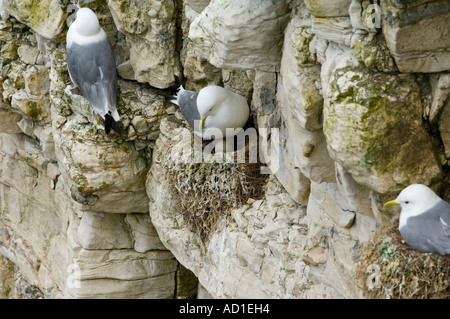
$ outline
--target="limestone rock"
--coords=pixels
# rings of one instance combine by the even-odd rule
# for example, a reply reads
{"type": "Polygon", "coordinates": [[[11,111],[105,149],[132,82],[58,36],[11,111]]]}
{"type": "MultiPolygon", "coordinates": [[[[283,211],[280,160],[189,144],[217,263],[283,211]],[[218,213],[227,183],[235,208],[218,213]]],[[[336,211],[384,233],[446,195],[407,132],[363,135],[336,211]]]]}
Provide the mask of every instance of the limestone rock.
{"type": "Polygon", "coordinates": [[[0,259],[0,299],[11,299],[14,293],[14,269],[15,267],[13,263],[4,257],[0,259]]]}
{"type": "Polygon", "coordinates": [[[9,43],[6,43],[1,49],[2,57],[5,59],[13,60],[17,58],[18,57],[17,46],[17,45],[9,43]]]}
{"type": "Polygon", "coordinates": [[[5,29],[12,33],[15,27],[24,31],[14,38],[4,39],[7,41],[2,48],[1,64],[2,70],[0,77],[2,85],[2,92],[3,98],[2,105],[4,109],[9,109],[25,119],[43,124],[48,124],[51,120],[50,114],[49,87],[49,71],[47,67],[38,63],[39,50],[34,46],[36,43],[35,36],[23,25],[19,23],[14,24],[10,23],[6,23],[5,29]]]}
{"type": "Polygon", "coordinates": [[[173,84],[175,75],[181,75],[179,62],[176,54],[176,40],[177,36],[176,23],[177,4],[174,0],[167,1],[153,0],[142,2],[114,1],[108,2],[113,17],[118,30],[127,36],[127,42],[130,47],[130,63],[133,69],[135,80],[142,82],[147,82],[151,85],[158,88],[166,88],[173,84]]]}
{"type": "Polygon", "coordinates": [[[351,22],[349,17],[334,17],[326,18],[312,17],[312,32],[321,38],[341,44],[350,45],[352,36],[352,29],[351,22]]]}
{"type": "Polygon", "coordinates": [[[450,74],[446,73],[442,73],[439,77],[434,84],[435,87],[433,97],[433,101],[431,106],[430,115],[430,121],[436,122],[438,113],[439,114],[438,121],[439,130],[445,149],[445,154],[446,158],[450,158],[450,124],[449,120],[450,106],[450,74]]]}
{"type": "Polygon", "coordinates": [[[25,70],[23,74],[25,87],[25,91],[30,95],[47,95],[49,92],[49,83],[50,85],[49,76],[49,71],[47,67],[41,65],[37,66],[30,67],[25,70]]]}
{"type": "Polygon", "coordinates": [[[310,181],[295,164],[293,160],[294,156],[292,153],[294,150],[287,146],[288,136],[288,130],[282,120],[279,109],[276,104],[277,97],[276,93],[277,85],[277,75],[273,72],[269,72],[257,71],[255,75],[255,85],[252,98],[252,107],[255,111],[257,115],[258,131],[261,137],[260,151],[265,164],[264,170],[266,174],[275,174],[279,180],[291,195],[295,201],[306,206],[308,199],[310,181]]]}
{"type": "Polygon", "coordinates": [[[310,43],[314,37],[309,24],[312,20],[304,13],[304,6],[300,12],[296,10],[292,14],[292,18],[286,28],[285,33],[280,71],[280,81],[279,90],[281,91],[283,108],[292,109],[292,113],[296,113],[301,126],[305,129],[312,131],[322,128],[321,117],[323,99],[315,83],[320,80],[320,66],[316,63],[314,55],[310,52],[309,47],[310,43]]]}
{"type": "MultiPolygon", "coordinates": [[[[64,41],[67,23],[72,19],[67,0],[0,0],[0,295],[4,298],[301,298],[360,298],[362,288],[354,279],[363,246],[380,227],[398,216],[398,211],[382,208],[383,203],[407,184],[417,182],[432,184],[447,193],[450,129],[448,33],[449,3],[443,0],[317,0],[268,0],[254,1],[220,0],[78,1],[95,11],[113,46],[119,76],[117,104],[123,135],[105,134],[103,119],[93,112],[87,99],[74,93],[67,69],[64,41]],[[173,198],[172,194],[202,185],[201,177],[209,177],[203,204],[232,190],[234,174],[205,174],[215,164],[206,162],[193,180],[197,183],[177,181],[167,173],[167,165],[186,164],[194,154],[185,151],[196,143],[178,108],[168,102],[172,98],[174,75],[180,76],[187,89],[197,90],[209,84],[221,85],[246,97],[251,107],[251,122],[260,135],[258,171],[266,174],[259,193],[239,201],[229,197],[231,205],[204,206],[218,213],[214,226],[206,225],[203,238],[189,224],[197,210],[173,198]],[[382,31],[377,23],[382,18],[382,31]]],[[[221,160],[217,147],[214,154],[203,159],[221,160]]],[[[187,164],[179,171],[191,172],[187,164]]]]}
{"type": "Polygon", "coordinates": [[[50,89],[53,116],[61,120],[53,122],[53,134],[55,138],[56,154],[62,170],[72,181],[71,195],[75,200],[84,205],[83,210],[98,212],[117,212],[121,213],[144,212],[148,210],[148,201],[143,184],[147,168],[147,157],[151,151],[148,144],[159,135],[159,122],[166,114],[164,97],[140,84],[123,81],[119,81],[118,110],[121,117],[119,123],[128,140],[124,141],[117,135],[112,134],[108,137],[104,132],[104,121],[100,116],[92,112],[92,107],[86,98],[71,92],[73,86],[69,85],[64,51],[55,50],[53,54],[53,60],[51,72],[52,85],[50,89]]]}
{"type": "Polygon", "coordinates": [[[196,51],[193,43],[189,40],[188,36],[191,23],[208,4],[209,4],[210,0],[193,0],[184,2],[184,16],[182,20],[181,27],[183,38],[182,48],[180,52],[180,59],[182,64],[185,83],[185,87],[188,89],[197,91],[209,84],[221,85],[222,70],[214,66],[210,63],[196,51]]]}
{"type": "Polygon", "coordinates": [[[26,0],[4,0],[3,3],[4,8],[7,11],[21,22],[25,24],[42,36],[47,39],[60,42],[65,40],[65,34],[62,33],[66,26],[65,23],[67,17],[67,13],[62,6],[61,2],[57,0],[46,0],[42,1],[26,0]]]}
{"type": "MultiPolygon", "coordinates": [[[[27,64],[32,65],[36,64],[37,60],[38,60],[39,50],[37,47],[25,44],[20,46],[17,51],[18,55],[22,61],[26,63],[27,64]]],[[[48,84],[48,81],[44,81],[46,82],[42,82],[42,84],[48,84]]]]}
{"type": "Polygon", "coordinates": [[[7,133],[11,134],[23,132],[17,124],[22,118],[20,115],[8,109],[6,109],[0,108],[0,131],[3,133],[7,133]]]}
{"type": "Polygon", "coordinates": [[[199,283],[198,285],[197,294],[197,299],[211,299],[213,298],[209,292],[199,283]]]}
{"type": "Polygon", "coordinates": [[[49,100],[48,96],[36,96],[28,94],[25,90],[21,90],[12,95],[11,106],[22,114],[33,120],[48,122],[50,119],[49,100]]]}
{"type": "Polygon", "coordinates": [[[371,72],[366,69],[349,67],[336,70],[335,77],[331,85],[332,94],[329,102],[324,111],[324,132],[327,138],[330,155],[346,169],[359,184],[365,185],[378,192],[383,193],[399,190],[412,183],[420,183],[429,184],[443,176],[440,164],[437,160],[429,137],[422,124],[422,110],[419,94],[419,87],[411,76],[405,75],[398,76],[371,72]]]}
{"type": "Polygon", "coordinates": [[[245,70],[222,70],[222,74],[223,86],[227,89],[240,95],[246,98],[248,103],[250,103],[252,98],[253,90],[253,83],[249,77],[249,73],[245,70]]]}
{"type": "Polygon", "coordinates": [[[330,295],[343,297],[360,298],[362,291],[354,289],[351,284],[353,275],[358,266],[355,261],[358,257],[361,243],[370,239],[373,235],[378,226],[377,220],[371,216],[367,216],[359,214],[352,214],[348,209],[348,204],[335,183],[326,183],[320,184],[312,183],[310,200],[307,208],[308,226],[308,234],[306,239],[304,261],[312,268],[316,265],[324,264],[324,269],[321,273],[321,281],[325,283],[321,286],[317,284],[309,293],[310,298],[320,292],[330,295]],[[355,222],[351,221],[353,216],[355,222]]]}
{"type": "Polygon", "coordinates": [[[43,156],[49,159],[50,160],[55,161],[57,160],[55,152],[55,148],[53,136],[52,131],[50,127],[47,127],[37,126],[34,131],[34,135],[39,139],[40,148],[41,146],[43,156]]]}
{"type": "MultiPolygon", "coordinates": [[[[247,204],[230,212],[230,217],[226,220],[219,220],[217,230],[204,247],[197,236],[186,228],[183,218],[169,202],[168,184],[163,182],[162,161],[156,160],[161,154],[162,147],[173,142],[172,154],[177,154],[185,145],[183,129],[171,130],[171,136],[166,136],[166,129],[162,129],[162,134],[156,145],[154,162],[147,178],[147,190],[150,200],[150,216],[163,242],[185,266],[197,275],[201,284],[215,298],[300,298],[310,296],[316,293],[317,289],[311,284],[316,279],[315,271],[320,274],[324,264],[332,260],[322,258],[318,249],[314,250],[309,249],[308,242],[316,238],[316,233],[309,234],[305,208],[296,203],[275,178],[270,178],[265,190],[265,198],[261,200],[249,200],[247,204]]],[[[340,222],[347,233],[352,230],[355,214],[343,210],[340,222]]],[[[355,292],[348,286],[346,291],[340,295],[338,288],[329,288],[328,296],[355,296],[355,292]]],[[[340,287],[347,278],[343,277],[341,282],[335,285],[340,287]]],[[[327,233],[331,236],[333,223],[327,233]]],[[[346,260],[346,267],[353,264],[346,260]]],[[[345,251],[351,255],[351,250],[345,251]]]]}
{"type": "MultiPolygon", "coordinates": [[[[2,176],[0,189],[2,201],[2,208],[6,210],[1,222],[0,231],[5,237],[0,240],[0,254],[4,255],[17,266],[23,276],[30,284],[41,288],[53,286],[55,280],[49,276],[40,276],[38,271],[51,268],[65,272],[64,258],[56,253],[57,258],[52,261],[45,256],[53,255],[55,246],[51,243],[56,239],[64,246],[64,241],[57,235],[64,232],[72,211],[69,199],[64,196],[64,192],[56,193],[55,188],[60,190],[62,185],[58,182],[52,190],[50,179],[45,173],[45,162],[40,166],[34,163],[43,158],[38,143],[34,143],[32,151],[28,145],[33,139],[22,134],[7,135],[15,138],[2,139],[6,136],[2,134],[0,157],[2,176]],[[61,213],[55,213],[60,209],[61,213]]],[[[49,296],[57,297],[58,293],[57,289],[52,292],[46,291],[49,296]]],[[[57,251],[67,251],[65,247],[59,246],[57,251]]]]}
{"type": "Polygon", "coordinates": [[[143,218],[127,214],[111,214],[80,211],[80,207],[70,197],[69,182],[53,163],[48,163],[45,169],[34,164],[35,157],[42,158],[43,151],[37,138],[45,140],[47,128],[35,129],[36,137],[32,138],[22,134],[0,134],[0,190],[1,206],[5,211],[0,222],[0,254],[8,259],[15,268],[14,276],[21,279],[15,281],[15,297],[20,298],[107,298],[173,298],[175,294],[181,298],[192,295],[192,277],[185,273],[182,277],[178,272],[178,263],[147,228],[149,217],[143,218]],[[135,243],[141,248],[146,248],[146,253],[133,250],[135,243]],[[147,238],[135,232],[145,233],[151,240],[147,238]],[[90,249],[85,250],[80,243],[90,249]]]}
{"type": "Polygon", "coordinates": [[[357,30],[359,29],[360,30],[365,29],[364,22],[362,16],[363,6],[360,0],[352,0],[349,6],[349,13],[351,22],[353,29],[357,30]]]}
{"type": "MultiPolygon", "coordinates": [[[[311,182],[293,162],[288,160],[294,156],[289,154],[287,148],[282,146],[286,144],[286,140],[281,136],[279,147],[272,145],[270,150],[271,158],[270,166],[271,170],[277,177],[295,201],[300,204],[307,205],[310,192],[310,184],[311,182]]],[[[287,129],[283,128],[282,127],[281,134],[287,129]]]]}
{"type": "Polygon", "coordinates": [[[305,0],[304,2],[306,6],[311,13],[312,14],[317,17],[328,17],[347,16],[348,14],[349,6],[352,0],[340,0],[336,1],[330,0],[305,0]]]}
{"type": "MultiPolygon", "coordinates": [[[[431,123],[435,123],[438,119],[440,114],[446,105],[450,102],[449,98],[450,94],[450,73],[442,73],[434,75],[430,78],[430,82],[432,89],[432,102],[429,110],[425,110],[429,119],[431,123]]],[[[445,116],[441,116],[440,119],[445,121],[445,116]]]]}
{"type": "Polygon", "coordinates": [[[87,250],[81,249],[76,259],[73,260],[70,268],[71,280],[67,286],[65,293],[65,298],[161,298],[172,298],[175,290],[175,280],[173,280],[177,269],[177,263],[170,252],[147,252],[146,254],[138,253],[132,250],[123,249],[119,250],[87,250]]]}
{"type": "MultiPolygon", "coordinates": [[[[349,211],[370,216],[373,215],[371,203],[370,199],[371,197],[371,190],[367,187],[357,184],[352,177],[339,163],[335,162],[336,170],[336,183],[341,195],[344,197],[348,205],[344,208],[346,209],[345,213],[349,211]]],[[[354,214],[352,214],[353,219],[355,218],[354,214]]]]}
{"type": "MultiPolygon", "coordinates": [[[[255,121],[257,125],[258,129],[270,129],[274,127],[279,115],[276,111],[276,103],[277,85],[278,75],[273,68],[266,71],[260,70],[256,71],[252,77],[253,85],[253,91],[251,100],[251,108],[256,117],[255,121]]],[[[269,156],[268,151],[265,155],[269,156]]]]}
{"type": "Polygon", "coordinates": [[[166,103],[166,98],[157,90],[148,89],[145,85],[141,85],[128,81],[119,81],[119,85],[121,93],[119,97],[118,107],[121,114],[121,124],[124,131],[128,129],[133,128],[134,133],[127,136],[129,140],[141,141],[145,143],[156,140],[159,134],[159,127],[161,120],[171,112],[166,103]]]}
{"type": "Polygon", "coordinates": [[[400,71],[405,73],[412,72],[436,72],[450,70],[450,37],[447,36],[450,28],[450,3],[447,1],[420,0],[408,1],[402,1],[382,0],[383,16],[383,25],[382,29],[389,48],[393,56],[400,71]]]}
{"type": "Polygon", "coordinates": [[[139,252],[145,252],[151,250],[166,250],[165,246],[161,242],[159,238],[155,228],[151,222],[150,216],[147,214],[126,214],[125,218],[126,222],[130,225],[131,231],[133,235],[134,241],[134,249],[139,252]]]}
{"type": "Polygon", "coordinates": [[[221,81],[222,71],[211,64],[205,59],[200,58],[199,53],[197,53],[193,47],[192,43],[188,42],[188,43],[184,52],[185,54],[183,60],[184,71],[184,75],[186,79],[186,88],[192,90],[197,91],[210,84],[221,85],[221,81]]]}
{"type": "Polygon", "coordinates": [[[214,66],[226,69],[249,69],[261,66],[273,66],[279,64],[281,56],[281,36],[286,25],[289,12],[289,1],[284,0],[280,1],[266,0],[257,3],[253,1],[219,0],[213,0],[192,23],[189,32],[189,38],[193,43],[196,50],[214,66]]]}
{"type": "Polygon", "coordinates": [[[298,169],[309,179],[320,183],[325,181],[329,182],[334,181],[334,163],[328,155],[327,147],[322,130],[322,117],[323,99],[315,83],[320,82],[320,66],[313,60],[309,51],[309,45],[313,36],[310,29],[302,18],[300,14],[296,14],[292,19],[286,29],[280,73],[280,78],[278,90],[278,102],[282,110],[282,119],[285,124],[289,136],[296,136],[296,138],[288,138],[286,143],[287,155],[286,162],[293,162],[293,166],[298,169]]]}
{"type": "Polygon", "coordinates": [[[117,249],[132,248],[132,241],[122,214],[112,214],[98,213],[84,212],[78,227],[78,239],[82,247],[89,250],[100,249],[117,249]]]}
{"type": "Polygon", "coordinates": [[[359,58],[364,64],[368,68],[383,72],[397,72],[398,70],[388,48],[387,47],[386,42],[382,33],[369,33],[366,35],[356,35],[352,36],[352,40],[351,47],[355,56],[359,58]]]}
{"type": "Polygon", "coordinates": [[[99,140],[100,136],[92,132],[92,126],[80,124],[70,120],[63,128],[59,139],[57,157],[63,165],[64,171],[70,177],[79,193],[89,196],[99,192],[104,195],[99,202],[89,203],[95,205],[89,208],[93,211],[135,212],[141,212],[147,209],[144,183],[147,166],[144,160],[135,149],[131,143],[127,142],[119,144],[99,140]],[[132,195],[133,201],[129,202],[124,199],[132,195]]]}
{"type": "MultiPolygon", "coordinates": [[[[288,238],[302,235],[297,231],[291,229],[287,225],[291,222],[297,226],[304,215],[304,209],[300,207],[284,192],[279,193],[281,188],[274,187],[274,192],[268,201],[259,200],[250,205],[246,205],[231,212],[232,216],[226,227],[224,222],[219,221],[220,228],[211,238],[207,246],[203,248],[198,238],[183,225],[183,219],[167,202],[168,193],[166,189],[169,185],[160,182],[161,174],[160,164],[154,164],[151,169],[147,181],[147,188],[150,199],[150,213],[152,220],[163,242],[185,266],[196,274],[200,282],[214,298],[260,298],[300,296],[309,283],[309,278],[297,256],[298,250],[293,250],[289,243],[288,238]],[[287,264],[282,265],[281,260],[286,260],[287,264]],[[284,267],[289,266],[288,272],[284,267]]],[[[178,138],[174,138],[175,144],[178,138]]]]}
{"type": "MultiPolygon", "coordinates": [[[[230,212],[230,217],[223,221],[219,221],[219,226],[207,244],[203,246],[197,237],[184,226],[183,218],[168,202],[168,184],[164,183],[159,161],[155,161],[149,173],[147,181],[147,189],[150,200],[150,216],[163,242],[185,266],[196,274],[202,286],[215,298],[305,298],[317,295],[332,297],[356,297],[361,294],[350,284],[351,272],[355,270],[354,260],[357,256],[358,243],[353,240],[354,236],[367,240],[376,226],[375,218],[367,216],[360,216],[350,210],[349,205],[335,183],[314,184],[314,200],[309,200],[307,209],[297,204],[276,179],[270,178],[265,189],[265,198],[261,200],[250,200],[247,204],[230,212]],[[339,236],[339,242],[331,243],[334,236],[339,236]],[[312,283],[318,280],[323,283],[321,287],[312,283]],[[354,222],[358,218],[359,224],[354,222]],[[339,270],[345,269],[345,273],[339,270]]],[[[181,137],[173,136],[170,140],[162,135],[154,154],[160,154],[159,146],[175,143],[172,151],[177,155],[177,151],[184,143],[181,137]]],[[[174,134],[182,134],[181,130],[174,134]]]]}

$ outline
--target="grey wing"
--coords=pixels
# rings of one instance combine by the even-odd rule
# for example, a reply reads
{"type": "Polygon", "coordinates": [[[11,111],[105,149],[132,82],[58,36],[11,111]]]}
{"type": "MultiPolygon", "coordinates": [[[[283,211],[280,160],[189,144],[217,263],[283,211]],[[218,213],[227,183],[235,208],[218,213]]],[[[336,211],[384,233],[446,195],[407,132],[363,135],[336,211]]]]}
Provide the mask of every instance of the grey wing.
{"type": "Polygon", "coordinates": [[[444,232],[446,236],[448,236],[450,239],[450,224],[447,222],[441,217],[440,216],[440,221],[444,232]]]}
{"type": "Polygon", "coordinates": [[[447,236],[433,236],[426,241],[429,246],[434,248],[433,251],[438,253],[442,255],[450,255],[450,238],[447,236]]]}
{"type": "Polygon", "coordinates": [[[444,207],[439,215],[439,220],[442,226],[442,228],[445,234],[449,239],[450,242],[450,204],[444,201],[445,209],[444,207]]]}
{"type": "MultiPolygon", "coordinates": [[[[450,254],[450,204],[444,201],[442,201],[434,207],[428,211],[423,214],[430,216],[430,224],[433,219],[436,226],[428,228],[426,233],[430,234],[425,243],[431,247],[434,247],[437,252],[443,255],[450,254]]],[[[424,222],[421,227],[428,223],[424,222]]]]}
{"type": "Polygon", "coordinates": [[[191,127],[195,128],[194,121],[200,121],[200,115],[197,108],[197,99],[199,92],[184,90],[178,97],[178,104],[183,115],[191,127]]]}
{"type": "Polygon", "coordinates": [[[67,60],[68,68],[71,79],[85,97],[89,100],[93,107],[95,112],[103,116],[114,107],[115,109],[117,89],[117,78],[116,67],[112,50],[109,40],[105,38],[106,40],[91,44],[88,46],[83,46],[73,43],[67,52],[67,60]]]}

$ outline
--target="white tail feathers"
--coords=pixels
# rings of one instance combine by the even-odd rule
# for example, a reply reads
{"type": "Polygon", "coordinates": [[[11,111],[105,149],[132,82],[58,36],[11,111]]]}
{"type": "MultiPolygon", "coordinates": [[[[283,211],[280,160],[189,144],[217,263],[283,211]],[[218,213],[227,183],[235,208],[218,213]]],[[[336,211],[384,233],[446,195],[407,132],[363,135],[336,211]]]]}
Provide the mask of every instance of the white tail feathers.
{"type": "Polygon", "coordinates": [[[177,94],[175,95],[174,96],[175,99],[173,99],[170,101],[178,106],[179,106],[179,97],[181,93],[185,91],[182,85],[181,84],[177,90],[177,94]]]}
{"type": "Polygon", "coordinates": [[[112,108],[111,110],[111,114],[115,121],[119,121],[120,120],[120,116],[116,108],[112,108]]]}

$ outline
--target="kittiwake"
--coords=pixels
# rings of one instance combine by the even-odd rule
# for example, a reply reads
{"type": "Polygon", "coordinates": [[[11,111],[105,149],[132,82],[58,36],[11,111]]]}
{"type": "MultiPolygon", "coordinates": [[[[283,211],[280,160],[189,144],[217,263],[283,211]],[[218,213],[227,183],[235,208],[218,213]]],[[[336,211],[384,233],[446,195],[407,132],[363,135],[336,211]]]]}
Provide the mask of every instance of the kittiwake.
{"type": "Polygon", "coordinates": [[[116,108],[117,80],[116,66],[111,45],[104,30],[102,29],[94,12],[88,8],[82,8],[77,11],[75,20],[70,26],[66,37],[67,47],[67,64],[70,77],[72,81],[79,89],[84,97],[88,99],[92,106],[95,113],[99,114],[103,117],[105,126],[105,132],[109,135],[111,128],[119,134],[122,134],[120,127],[117,123],[120,117],[116,108]]]}
{"type": "Polygon", "coordinates": [[[399,230],[402,237],[406,243],[413,248],[427,252],[434,252],[443,255],[450,254],[450,204],[443,200],[428,187],[421,184],[412,184],[401,191],[396,199],[385,203],[385,206],[401,205],[401,211],[399,225],[399,230]]]}
{"type": "Polygon", "coordinates": [[[246,99],[242,96],[219,86],[212,85],[204,87],[199,92],[195,91],[185,90],[180,82],[178,88],[175,98],[171,102],[179,106],[182,113],[186,119],[190,126],[194,128],[194,133],[206,140],[210,140],[213,136],[217,139],[217,129],[220,131],[223,138],[228,138],[237,134],[240,129],[244,127],[249,117],[249,108],[246,99]]]}

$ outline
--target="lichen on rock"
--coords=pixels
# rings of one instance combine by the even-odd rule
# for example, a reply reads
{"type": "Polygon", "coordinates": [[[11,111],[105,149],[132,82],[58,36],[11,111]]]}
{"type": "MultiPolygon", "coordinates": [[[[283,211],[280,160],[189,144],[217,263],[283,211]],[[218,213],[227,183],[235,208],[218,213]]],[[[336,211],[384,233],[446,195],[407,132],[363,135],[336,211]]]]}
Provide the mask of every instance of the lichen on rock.
{"type": "Polygon", "coordinates": [[[364,64],[367,68],[378,71],[383,72],[398,72],[395,62],[386,44],[383,33],[369,33],[364,36],[359,35],[352,38],[352,42],[351,47],[355,56],[359,58],[364,64]]]}
{"type": "Polygon", "coordinates": [[[29,0],[25,1],[15,0],[4,0],[3,5],[7,11],[14,15],[17,19],[34,30],[44,38],[59,42],[64,41],[65,36],[62,32],[66,26],[65,22],[68,14],[64,9],[60,1],[56,0],[47,0],[39,1],[29,0]]]}
{"type": "Polygon", "coordinates": [[[180,63],[176,53],[177,43],[177,1],[171,0],[167,1],[155,0],[150,1],[139,2],[117,1],[109,1],[109,6],[116,25],[120,31],[126,35],[127,43],[130,48],[130,62],[134,75],[134,79],[140,82],[146,82],[155,87],[160,88],[166,88],[173,84],[174,75],[181,75],[180,63]]]}
{"type": "Polygon", "coordinates": [[[358,183],[368,186],[378,192],[385,193],[400,190],[411,183],[420,182],[429,184],[442,178],[442,171],[440,163],[432,146],[430,138],[422,123],[422,115],[423,111],[420,100],[419,88],[412,75],[392,75],[376,72],[363,68],[348,67],[336,70],[334,79],[331,85],[332,94],[330,102],[324,111],[324,132],[327,138],[330,155],[346,169],[358,183]]]}
{"type": "Polygon", "coordinates": [[[398,215],[398,211],[385,209],[382,203],[409,183],[423,183],[438,187],[449,197],[450,126],[448,36],[449,2],[425,0],[282,0],[194,0],[146,1],[0,0],[0,199],[0,255],[0,296],[23,298],[195,298],[199,281],[212,298],[299,298],[448,297],[448,270],[440,257],[410,251],[398,260],[403,247],[397,241],[398,231],[392,228],[382,242],[374,234],[398,215]],[[205,145],[207,155],[196,161],[197,142],[172,99],[174,75],[179,76],[186,89],[197,90],[214,83],[245,96],[251,109],[250,125],[264,137],[258,146],[265,163],[240,163],[231,161],[232,152],[225,155],[221,142],[212,153],[212,144],[205,145]],[[75,2],[94,10],[113,47],[118,76],[117,106],[123,135],[104,133],[104,119],[93,111],[89,101],[75,92],[68,73],[64,40],[75,2]],[[368,279],[362,261],[382,267],[385,288],[369,295],[356,276],[368,279]],[[422,281],[418,268],[432,274],[422,281]]]}

